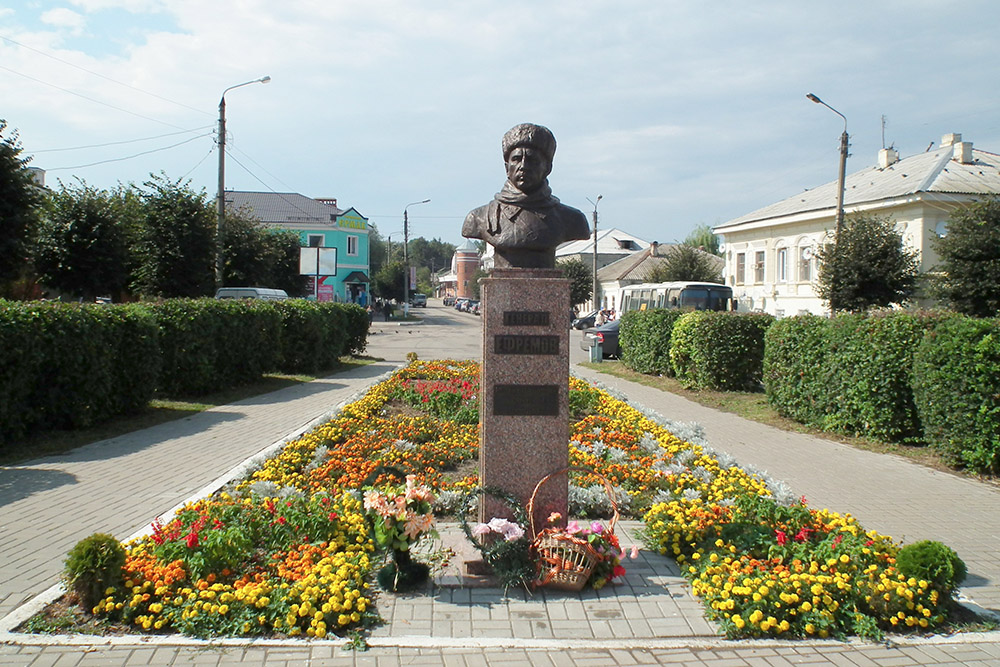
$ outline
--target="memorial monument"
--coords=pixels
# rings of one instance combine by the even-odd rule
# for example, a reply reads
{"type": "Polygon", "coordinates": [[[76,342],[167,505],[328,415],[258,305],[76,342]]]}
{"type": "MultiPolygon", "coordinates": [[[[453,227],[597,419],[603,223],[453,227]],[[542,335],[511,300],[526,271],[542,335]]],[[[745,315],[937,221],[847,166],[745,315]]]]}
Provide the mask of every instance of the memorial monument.
{"type": "MultiPolygon", "coordinates": [[[[500,487],[526,504],[539,479],[568,465],[569,416],[568,405],[570,286],[555,267],[555,247],[566,241],[589,238],[590,230],[584,213],[560,203],[548,185],[556,147],[555,137],[546,127],[523,123],[509,130],[501,139],[507,181],[491,202],[470,212],[463,225],[463,236],[487,241],[494,249],[494,272],[482,281],[483,349],[480,407],[480,484],[500,487]]],[[[536,500],[536,521],[542,526],[552,511],[567,515],[568,481],[564,478],[545,485],[536,500]]],[[[480,520],[511,516],[501,502],[487,497],[480,508],[480,520]]]]}

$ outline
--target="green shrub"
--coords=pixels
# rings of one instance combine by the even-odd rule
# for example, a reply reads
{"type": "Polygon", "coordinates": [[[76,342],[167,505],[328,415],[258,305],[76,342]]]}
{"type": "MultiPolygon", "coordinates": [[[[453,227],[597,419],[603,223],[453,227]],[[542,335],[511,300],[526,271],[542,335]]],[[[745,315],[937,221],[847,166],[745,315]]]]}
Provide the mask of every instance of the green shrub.
{"type": "Polygon", "coordinates": [[[79,596],[85,608],[89,610],[99,601],[104,598],[106,590],[111,587],[120,589],[124,584],[122,571],[126,558],[125,550],[117,539],[107,534],[96,533],[78,542],[71,550],[65,562],[65,576],[68,584],[79,596]]]}
{"type": "Polygon", "coordinates": [[[939,321],[926,333],[914,356],[913,392],[925,439],[953,465],[963,466],[979,472],[1000,472],[1000,320],[992,319],[983,320],[957,316],[939,321]]]}
{"type": "Polygon", "coordinates": [[[777,320],[768,330],[765,336],[765,348],[763,364],[763,380],[768,401],[781,415],[804,423],[818,426],[823,424],[828,413],[832,408],[833,398],[830,394],[827,361],[829,350],[830,320],[816,315],[804,315],[777,320]]]}
{"type": "Polygon", "coordinates": [[[901,548],[896,557],[896,568],[908,578],[928,581],[943,594],[950,596],[953,592],[965,579],[967,572],[966,565],[953,549],[938,541],[924,540],[901,548]]]}
{"type": "Polygon", "coordinates": [[[830,351],[826,358],[829,376],[828,388],[834,408],[827,416],[825,428],[849,434],[863,435],[890,442],[920,442],[922,434],[911,389],[913,355],[927,328],[934,322],[930,316],[899,312],[868,314],[841,314],[832,321],[829,338],[830,351]]]}
{"type": "Polygon", "coordinates": [[[673,326],[682,313],[675,309],[652,309],[644,311],[628,311],[622,317],[620,331],[621,361],[629,368],[639,373],[673,375],[669,355],[673,326]]]}
{"type": "Polygon", "coordinates": [[[764,334],[774,320],[774,316],[758,313],[744,313],[696,311],[682,315],[674,326],[670,351],[671,365],[678,379],[687,387],[726,390],[753,390],[759,388],[763,373],[764,334]]]}
{"type": "Polygon", "coordinates": [[[337,304],[346,316],[346,340],[342,354],[359,355],[365,351],[367,344],[367,338],[369,326],[369,320],[367,310],[356,304],[337,304]]]}

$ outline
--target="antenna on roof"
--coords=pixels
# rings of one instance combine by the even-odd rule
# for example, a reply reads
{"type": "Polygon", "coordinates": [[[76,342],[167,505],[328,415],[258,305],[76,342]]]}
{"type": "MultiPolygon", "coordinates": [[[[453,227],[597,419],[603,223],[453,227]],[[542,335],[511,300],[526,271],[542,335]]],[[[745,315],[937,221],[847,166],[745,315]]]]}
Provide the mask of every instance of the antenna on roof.
{"type": "Polygon", "coordinates": [[[926,152],[930,151],[933,146],[935,142],[932,140],[928,145],[924,152],[926,152]]]}
{"type": "Polygon", "coordinates": [[[885,131],[887,123],[887,116],[883,114],[881,117],[881,122],[882,144],[882,148],[884,149],[886,148],[885,137],[885,131]]]}

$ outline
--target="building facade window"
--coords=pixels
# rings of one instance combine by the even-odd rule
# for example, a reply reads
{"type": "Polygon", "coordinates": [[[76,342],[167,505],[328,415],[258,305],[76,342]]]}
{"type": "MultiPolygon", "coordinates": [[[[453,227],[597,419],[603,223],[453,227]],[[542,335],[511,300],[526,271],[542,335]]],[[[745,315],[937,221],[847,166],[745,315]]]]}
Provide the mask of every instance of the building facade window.
{"type": "Polygon", "coordinates": [[[735,270],[736,284],[742,285],[745,281],[746,261],[746,257],[745,253],[737,253],[736,258],[736,272],[735,270]]]}
{"type": "Polygon", "coordinates": [[[787,282],[788,278],[787,272],[788,264],[788,248],[779,248],[777,251],[776,263],[777,279],[780,282],[787,282]]]}
{"type": "Polygon", "coordinates": [[[754,282],[759,284],[764,282],[765,256],[765,251],[758,251],[755,253],[754,276],[754,282]]]}
{"type": "Polygon", "coordinates": [[[358,236],[347,236],[347,256],[358,256],[358,236]]]}
{"type": "Polygon", "coordinates": [[[799,252],[799,282],[808,282],[812,280],[812,253],[811,249],[807,247],[802,247],[799,252]]]}
{"type": "Polygon", "coordinates": [[[317,235],[309,234],[308,237],[308,247],[323,247],[324,235],[317,235]]]}

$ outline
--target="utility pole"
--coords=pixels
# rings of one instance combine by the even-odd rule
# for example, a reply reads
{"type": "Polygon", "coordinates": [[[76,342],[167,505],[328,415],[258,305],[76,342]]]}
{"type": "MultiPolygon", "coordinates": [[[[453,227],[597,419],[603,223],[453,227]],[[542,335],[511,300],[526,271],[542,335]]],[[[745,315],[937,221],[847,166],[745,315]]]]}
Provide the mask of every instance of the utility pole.
{"type": "MultiPolygon", "coordinates": [[[[849,145],[849,136],[847,130],[847,120],[845,116],[810,92],[806,97],[813,102],[826,107],[842,118],[844,122],[844,128],[840,142],[840,156],[834,242],[834,262],[837,262],[838,255],[837,250],[844,220],[844,198],[846,183],[846,167],[849,145]]],[[[835,293],[839,276],[835,271],[830,298],[831,315],[835,315],[837,311],[837,305],[835,299],[835,293]]]]}
{"type": "Polygon", "coordinates": [[[414,205],[428,203],[431,199],[426,199],[421,201],[415,202],[408,204],[404,208],[404,227],[403,231],[404,237],[404,245],[403,249],[404,253],[404,296],[403,307],[404,317],[408,315],[409,299],[410,268],[408,258],[408,207],[414,205]]]}
{"type": "Polygon", "coordinates": [[[598,214],[597,207],[603,196],[598,194],[596,201],[591,201],[588,197],[588,201],[594,205],[592,217],[594,231],[593,248],[593,263],[592,286],[593,310],[599,310],[598,281],[597,273],[598,269],[597,239],[598,221],[598,214]]]}

